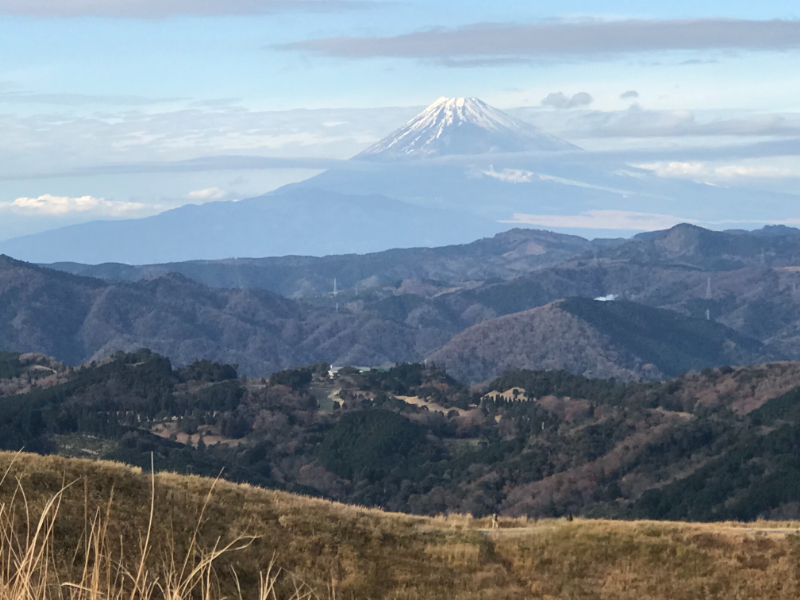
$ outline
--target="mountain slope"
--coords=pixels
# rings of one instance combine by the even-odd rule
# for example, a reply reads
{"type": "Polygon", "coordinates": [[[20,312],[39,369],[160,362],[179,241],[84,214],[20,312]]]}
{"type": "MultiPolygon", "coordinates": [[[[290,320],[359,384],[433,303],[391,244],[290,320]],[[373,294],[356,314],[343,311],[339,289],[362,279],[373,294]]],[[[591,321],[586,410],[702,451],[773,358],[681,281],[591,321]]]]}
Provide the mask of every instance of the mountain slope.
{"type": "Polygon", "coordinates": [[[401,158],[424,158],[457,154],[463,155],[508,152],[578,150],[576,146],[542,132],[532,125],[514,118],[476,98],[446,98],[442,97],[402,127],[355,157],[359,159],[380,160],[389,160],[401,158]]]}
{"type": "Polygon", "coordinates": [[[695,369],[730,364],[751,364],[770,357],[770,351],[759,342],[713,322],[687,318],[675,312],[647,307],[629,302],[602,302],[581,298],[570,298],[541,307],[485,321],[458,334],[429,358],[458,379],[475,382],[498,376],[505,371],[522,368],[564,370],[589,377],[626,379],[657,379],[695,369]]]}
{"type": "Polygon", "coordinates": [[[110,262],[141,264],[238,257],[284,256],[293,254],[317,256],[373,252],[388,249],[463,243],[502,231],[509,227],[459,210],[420,207],[376,194],[356,195],[313,189],[286,188],[263,196],[235,202],[216,202],[199,205],[187,205],[149,218],[114,221],[97,221],[0,242],[0,252],[28,262],[44,263],[66,261],[96,264],[110,262]]]}
{"type": "Polygon", "coordinates": [[[724,206],[730,219],[745,222],[772,222],[793,218],[798,199],[791,195],[740,187],[723,188],[658,175],[597,152],[587,153],[471,98],[442,99],[398,131],[357,157],[307,180],[250,200],[186,206],[146,219],[90,223],[1,242],[0,252],[37,263],[63,262],[148,264],[206,259],[375,252],[395,248],[457,244],[497,233],[511,226],[550,225],[572,234],[592,235],[598,230],[577,228],[583,223],[607,224],[607,235],[621,235],[629,232],[615,230],[619,215],[638,212],[653,213],[668,205],[670,214],[689,221],[714,222],[724,206]]]}
{"type": "Polygon", "coordinates": [[[453,334],[420,321],[412,325],[386,319],[374,311],[348,312],[312,308],[263,290],[228,290],[209,288],[174,273],[150,281],[111,283],[41,268],[0,256],[0,349],[21,352],[44,352],[72,365],[96,359],[120,350],[130,351],[146,346],[183,365],[201,357],[239,365],[244,373],[263,376],[280,369],[320,361],[370,365],[415,360],[443,344],[453,334]]]}

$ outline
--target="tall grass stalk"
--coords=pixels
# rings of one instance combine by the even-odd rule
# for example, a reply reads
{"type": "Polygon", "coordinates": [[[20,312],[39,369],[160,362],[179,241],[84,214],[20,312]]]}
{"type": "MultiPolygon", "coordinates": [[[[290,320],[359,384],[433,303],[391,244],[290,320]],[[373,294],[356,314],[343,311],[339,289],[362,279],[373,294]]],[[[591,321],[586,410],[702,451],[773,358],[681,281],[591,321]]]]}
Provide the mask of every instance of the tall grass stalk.
{"type": "MultiPolygon", "coordinates": [[[[246,549],[254,542],[254,537],[239,537],[227,543],[217,540],[210,549],[201,548],[198,539],[206,508],[212,496],[217,480],[213,482],[184,555],[179,557],[174,548],[159,562],[151,559],[155,509],[155,475],[150,480],[151,503],[148,526],[137,549],[129,555],[121,541],[118,550],[114,551],[108,532],[113,503],[113,492],[103,511],[98,509],[95,514],[86,516],[85,533],[74,553],[72,565],[59,563],[53,550],[59,510],[65,490],[76,482],[64,483],[59,491],[52,495],[38,514],[34,514],[21,483],[17,480],[11,500],[0,505],[0,600],[224,600],[216,567],[219,557],[246,549]],[[77,558],[82,556],[82,564],[76,569],[77,558]]],[[[307,583],[279,567],[274,556],[259,577],[258,600],[323,600],[307,583]],[[279,587],[289,592],[278,593],[279,587]]],[[[14,462],[0,478],[0,486],[5,485],[14,462]]],[[[240,600],[244,600],[234,572],[240,600]]],[[[327,593],[326,597],[335,598],[335,594],[327,593]]]]}

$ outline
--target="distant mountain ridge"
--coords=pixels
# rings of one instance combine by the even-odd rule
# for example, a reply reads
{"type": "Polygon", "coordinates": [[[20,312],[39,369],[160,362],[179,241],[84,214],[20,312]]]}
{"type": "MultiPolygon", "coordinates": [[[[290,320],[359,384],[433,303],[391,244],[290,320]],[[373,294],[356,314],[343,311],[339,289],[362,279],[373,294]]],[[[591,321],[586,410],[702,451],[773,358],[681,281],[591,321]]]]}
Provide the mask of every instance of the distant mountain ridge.
{"type": "MultiPolygon", "coordinates": [[[[505,322],[496,318],[533,309],[566,297],[612,297],[702,320],[708,318],[769,346],[771,355],[793,359],[800,357],[800,273],[796,242],[800,232],[788,228],[770,232],[712,232],[688,225],[681,225],[636,240],[589,240],[534,230],[515,230],[465,245],[430,249],[397,250],[363,256],[295,257],[182,263],[136,267],[124,265],[53,265],[69,272],[115,280],[139,281],[160,277],[173,270],[210,286],[235,289],[257,287],[304,300],[317,308],[332,311],[339,305],[339,317],[328,321],[313,310],[308,314],[321,355],[335,362],[346,357],[360,364],[380,364],[385,361],[418,360],[442,346],[466,328],[485,323],[484,339],[500,338],[491,329],[505,322]],[[338,286],[338,296],[332,296],[334,277],[338,286]]],[[[581,333],[586,326],[567,328],[532,353],[554,360],[564,348],[574,347],[576,353],[585,352],[592,337],[581,333]]],[[[675,372],[662,364],[654,371],[638,371],[619,349],[612,363],[619,377],[636,377],[675,372]]],[[[499,364],[520,354],[520,350],[500,343],[502,353],[491,352],[499,364]]],[[[596,374],[589,362],[575,363],[574,368],[596,374]]]]}
{"type": "Polygon", "coordinates": [[[228,288],[261,288],[289,297],[309,297],[331,292],[335,278],[341,291],[356,287],[364,289],[410,280],[448,283],[494,279],[510,279],[537,269],[558,264],[585,252],[598,251],[624,240],[600,240],[592,242],[583,238],[534,229],[512,229],[489,238],[485,238],[466,244],[429,248],[425,247],[389,250],[377,253],[336,255],[321,257],[299,256],[229,259],[214,261],[193,261],[139,266],[115,263],[88,265],[77,263],[56,263],[45,266],[75,274],[116,281],[135,281],[154,278],[174,271],[211,287],[228,288]]]}
{"type": "Polygon", "coordinates": [[[768,227],[752,232],[738,231],[713,231],[690,224],[680,224],[668,230],[636,235],[633,240],[617,247],[605,250],[601,255],[610,259],[625,259],[639,263],[684,265],[708,271],[728,271],[750,266],[790,266],[800,264],[800,230],[788,227],[768,227]]]}

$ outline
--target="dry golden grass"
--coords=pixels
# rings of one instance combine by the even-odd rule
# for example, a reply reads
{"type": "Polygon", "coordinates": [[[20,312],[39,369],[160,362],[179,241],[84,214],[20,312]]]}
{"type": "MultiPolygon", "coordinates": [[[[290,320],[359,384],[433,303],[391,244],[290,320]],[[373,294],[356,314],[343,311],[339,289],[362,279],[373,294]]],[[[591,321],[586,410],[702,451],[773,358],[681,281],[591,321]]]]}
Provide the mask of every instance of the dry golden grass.
{"type": "Polygon", "coordinates": [[[499,529],[491,530],[491,520],[458,515],[422,518],[345,505],[220,481],[166,474],[151,476],[123,465],[53,457],[0,454],[0,473],[8,473],[0,486],[0,600],[158,600],[193,600],[311,598],[472,599],[575,598],[598,599],[795,599],[800,597],[800,538],[793,534],[797,523],[748,523],[689,524],[683,523],[500,519],[499,529]]]}
{"type": "MultiPolygon", "coordinates": [[[[253,538],[240,537],[226,544],[217,543],[210,549],[202,549],[198,543],[199,526],[213,493],[213,485],[209,492],[197,526],[191,534],[186,554],[180,557],[174,550],[154,565],[150,557],[154,527],[155,501],[155,477],[151,477],[150,509],[145,533],[139,547],[131,550],[121,543],[114,551],[109,534],[113,498],[109,499],[104,511],[85,516],[84,533],[75,550],[71,563],[65,564],[58,559],[54,550],[59,544],[57,529],[58,513],[70,484],[66,484],[48,499],[40,509],[33,512],[21,482],[17,480],[15,492],[7,503],[0,504],[0,600],[47,600],[54,599],[87,600],[221,600],[224,596],[216,563],[220,557],[247,549],[253,538]]],[[[310,600],[321,598],[317,593],[298,578],[278,567],[273,558],[258,578],[257,600],[310,600]]],[[[230,575],[240,599],[244,598],[236,571],[232,569],[230,575]]],[[[0,480],[1,487],[13,467],[13,461],[0,480]]]]}

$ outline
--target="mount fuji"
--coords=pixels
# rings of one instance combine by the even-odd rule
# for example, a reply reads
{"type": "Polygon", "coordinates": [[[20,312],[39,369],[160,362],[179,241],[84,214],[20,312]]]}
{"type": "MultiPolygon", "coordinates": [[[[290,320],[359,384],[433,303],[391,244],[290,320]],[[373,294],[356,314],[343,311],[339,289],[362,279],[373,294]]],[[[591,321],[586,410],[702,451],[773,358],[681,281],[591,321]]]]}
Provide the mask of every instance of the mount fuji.
{"type": "MultiPolygon", "coordinates": [[[[575,216],[597,213],[678,216],[685,221],[718,221],[721,208],[745,222],[790,217],[797,198],[754,190],[733,190],[662,177],[617,161],[592,158],[577,146],[547,134],[475,98],[441,98],[408,123],[337,168],[258,197],[240,201],[189,205],[144,219],[92,222],[0,242],[0,252],[18,259],[42,263],[65,261],[94,264],[108,262],[139,264],[237,257],[263,257],[296,254],[315,256],[373,252],[389,249],[465,243],[519,226],[548,224],[565,232],[596,237],[594,230],[569,227],[575,216]]],[[[623,233],[607,225],[604,235],[623,233]]]]}
{"type": "Polygon", "coordinates": [[[544,133],[532,125],[516,119],[476,98],[448,98],[442,97],[402,127],[356,156],[357,159],[390,160],[401,158],[427,158],[436,156],[538,151],[578,150],[577,146],[544,133]]]}

